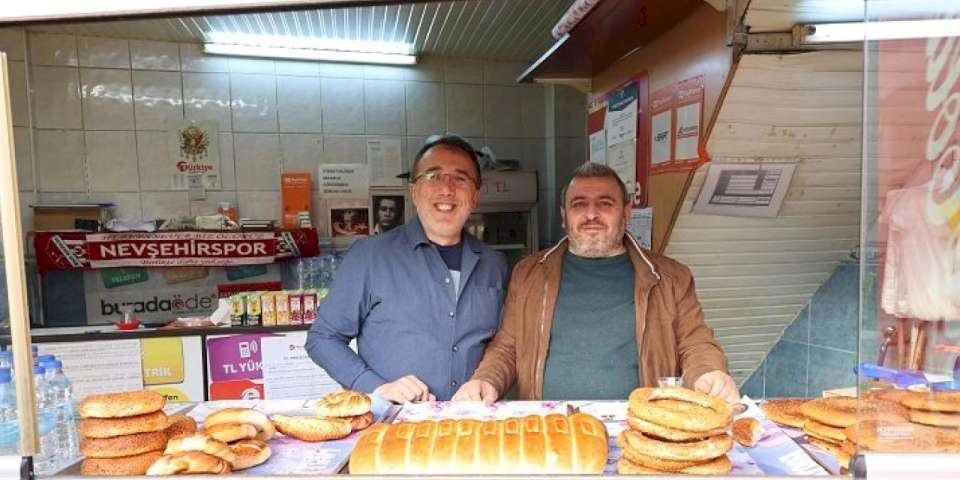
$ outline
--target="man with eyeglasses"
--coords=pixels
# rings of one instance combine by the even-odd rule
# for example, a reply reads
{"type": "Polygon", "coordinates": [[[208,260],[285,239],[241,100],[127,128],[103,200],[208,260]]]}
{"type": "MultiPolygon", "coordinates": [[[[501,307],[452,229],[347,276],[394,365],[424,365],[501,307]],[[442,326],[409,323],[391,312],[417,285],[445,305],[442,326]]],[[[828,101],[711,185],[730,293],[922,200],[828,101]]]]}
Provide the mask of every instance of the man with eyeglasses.
{"type": "Polygon", "coordinates": [[[690,270],[675,260],[643,250],[625,228],[632,212],[625,186],[611,167],[590,162],[580,167],[563,190],[561,214],[566,235],[556,246],[525,258],[514,268],[501,329],[490,343],[473,377],[454,396],[454,400],[494,402],[515,383],[520,400],[579,400],[624,399],[638,386],[656,387],[663,380],[681,377],[687,387],[734,402],[740,400],[736,384],[727,372],[725,356],[704,319],[690,270]]]}
{"type": "Polygon", "coordinates": [[[447,135],[430,138],[415,157],[409,191],[418,215],[408,223],[377,236],[355,242],[340,264],[333,284],[307,337],[306,348],[311,358],[345,388],[375,393],[395,403],[448,399],[472,375],[479,362],[485,346],[498,327],[509,273],[504,255],[464,232],[463,226],[477,204],[481,180],[479,164],[473,147],[461,137],[447,135]],[[347,345],[356,338],[356,353],[347,345]]]}

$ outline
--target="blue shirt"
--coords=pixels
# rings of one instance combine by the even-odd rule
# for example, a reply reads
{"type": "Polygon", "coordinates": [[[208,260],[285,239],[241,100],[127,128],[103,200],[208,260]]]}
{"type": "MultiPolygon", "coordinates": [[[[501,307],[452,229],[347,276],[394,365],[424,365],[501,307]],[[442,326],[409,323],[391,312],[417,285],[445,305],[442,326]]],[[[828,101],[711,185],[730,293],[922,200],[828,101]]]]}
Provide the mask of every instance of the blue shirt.
{"type": "Polygon", "coordinates": [[[486,344],[499,327],[501,310],[508,280],[508,270],[504,255],[464,232],[459,291],[436,247],[429,242],[418,219],[383,234],[355,242],[338,267],[331,290],[320,306],[318,318],[309,331],[305,347],[310,357],[342,386],[370,393],[382,384],[412,374],[422,380],[439,400],[448,400],[463,383],[470,378],[480,361],[486,344]],[[357,338],[357,354],[347,346],[352,338],[357,338]]]}

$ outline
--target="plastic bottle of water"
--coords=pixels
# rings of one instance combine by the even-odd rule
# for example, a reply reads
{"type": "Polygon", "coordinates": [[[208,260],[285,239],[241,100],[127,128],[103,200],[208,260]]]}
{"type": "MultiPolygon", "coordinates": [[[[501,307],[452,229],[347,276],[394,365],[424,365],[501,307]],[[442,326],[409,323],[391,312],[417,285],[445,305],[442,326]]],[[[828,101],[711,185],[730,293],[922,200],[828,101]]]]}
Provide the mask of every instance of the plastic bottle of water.
{"type": "MultiPolygon", "coordinates": [[[[13,364],[13,355],[12,351],[0,351],[0,368],[4,368],[12,370],[13,364]]],[[[12,378],[12,372],[11,375],[12,378]]]]}
{"type": "Polygon", "coordinates": [[[36,365],[33,370],[34,374],[35,394],[37,405],[37,423],[40,440],[40,452],[35,458],[34,464],[37,473],[41,475],[49,475],[55,472],[58,465],[58,441],[55,430],[56,422],[56,407],[52,400],[52,396],[45,375],[45,368],[36,365]]]}
{"type": "Polygon", "coordinates": [[[16,405],[16,397],[10,369],[6,368],[0,368],[0,456],[5,455],[19,455],[19,429],[16,405]]]}
{"type": "Polygon", "coordinates": [[[65,466],[73,462],[79,454],[79,441],[78,432],[73,405],[72,385],[62,370],[62,364],[60,360],[53,359],[44,361],[40,364],[45,368],[45,378],[49,387],[52,400],[52,404],[56,406],[56,433],[58,448],[58,454],[57,463],[59,467],[65,466]]]}

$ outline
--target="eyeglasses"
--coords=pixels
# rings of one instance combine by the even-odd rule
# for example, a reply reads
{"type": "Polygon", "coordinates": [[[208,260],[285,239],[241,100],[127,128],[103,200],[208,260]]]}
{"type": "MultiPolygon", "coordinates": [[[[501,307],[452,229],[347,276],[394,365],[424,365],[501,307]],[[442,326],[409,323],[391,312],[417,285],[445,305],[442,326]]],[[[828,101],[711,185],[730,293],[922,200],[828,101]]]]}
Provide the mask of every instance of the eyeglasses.
{"type": "Polygon", "coordinates": [[[413,183],[417,183],[422,182],[431,186],[437,186],[447,181],[457,188],[464,188],[476,186],[476,180],[469,176],[461,173],[444,173],[438,170],[430,170],[417,176],[413,179],[413,183]]]}

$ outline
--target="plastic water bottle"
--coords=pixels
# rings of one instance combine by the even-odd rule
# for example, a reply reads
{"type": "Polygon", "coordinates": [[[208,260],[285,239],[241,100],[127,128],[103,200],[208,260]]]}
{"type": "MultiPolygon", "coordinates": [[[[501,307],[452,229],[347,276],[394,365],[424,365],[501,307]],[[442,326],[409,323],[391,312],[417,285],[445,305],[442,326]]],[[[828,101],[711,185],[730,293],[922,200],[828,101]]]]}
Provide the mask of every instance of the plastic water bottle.
{"type": "Polygon", "coordinates": [[[37,405],[37,423],[40,440],[40,451],[34,462],[37,473],[41,475],[49,475],[55,472],[58,465],[58,441],[55,430],[56,424],[56,407],[52,400],[51,392],[45,376],[45,368],[36,365],[33,370],[34,374],[35,394],[37,405]]]}
{"type": "Polygon", "coordinates": [[[58,466],[65,466],[74,461],[79,454],[79,439],[73,404],[72,384],[62,370],[62,363],[59,359],[43,361],[41,365],[45,368],[45,378],[49,387],[52,403],[56,409],[56,433],[58,449],[58,455],[57,462],[58,466]]]}
{"type": "Polygon", "coordinates": [[[13,351],[0,351],[0,368],[4,368],[12,370],[13,366],[13,351]]]}
{"type": "Polygon", "coordinates": [[[11,370],[7,368],[0,368],[0,456],[7,455],[19,455],[19,429],[16,405],[16,398],[14,384],[11,377],[11,370]]]}

